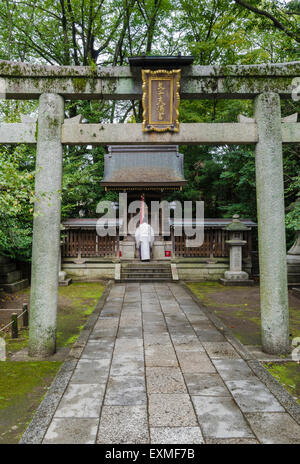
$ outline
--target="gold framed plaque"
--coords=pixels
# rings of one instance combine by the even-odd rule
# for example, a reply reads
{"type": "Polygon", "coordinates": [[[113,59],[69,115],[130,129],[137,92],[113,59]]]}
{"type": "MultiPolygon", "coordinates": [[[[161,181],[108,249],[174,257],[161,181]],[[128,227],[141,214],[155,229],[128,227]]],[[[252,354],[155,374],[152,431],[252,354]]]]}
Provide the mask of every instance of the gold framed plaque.
{"type": "Polygon", "coordinates": [[[179,132],[179,110],[180,94],[179,96],[181,70],[153,70],[142,69],[143,91],[143,97],[142,101],[143,107],[143,122],[142,126],[143,132],[148,132],[152,131],[161,132],[168,131],[175,132],[179,132]]]}

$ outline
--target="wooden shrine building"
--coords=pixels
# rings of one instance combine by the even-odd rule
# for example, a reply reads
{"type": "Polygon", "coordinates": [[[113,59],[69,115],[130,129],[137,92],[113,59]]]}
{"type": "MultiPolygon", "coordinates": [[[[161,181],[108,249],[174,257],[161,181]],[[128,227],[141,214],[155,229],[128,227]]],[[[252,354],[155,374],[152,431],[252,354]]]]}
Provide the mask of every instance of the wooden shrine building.
{"type": "MultiPolygon", "coordinates": [[[[127,201],[128,205],[135,200],[139,201],[143,198],[149,209],[149,219],[151,212],[151,202],[166,200],[172,192],[182,189],[186,184],[183,165],[184,158],[176,145],[136,145],[126,146],[109,146],[104,158],[104,176],[101,184],[108,190],[127,194],[127,201]]],[[[116,225],[117,236],[99,236],[96,230],[97,218],[75,218],[64,221],[64,236],[62,248],[62,268],[74,279],[95,279],[103,277],[114,277],[114,268],[116,262],[126,263],[139,261],[134,238],[130,233],[126,234],[120,233],[120,227],[125,220],[117,212],[116,225]]],[[[152,262],[164,264],[172,262],[177,264],[178,273],[181,278],[200,278],[213,280],[221,277],[228,267],[229,250],[226,242],[229,237],[229,232],[223,229],[232,219],[204,219],[204,243],[199,247],[193,247],[187,248],[185,244],[186,235],[174,236],[174,218],[170,217],[170,231],[168,235],[162,233],[162,221],[160,209],[159,224],[159,233],[155,234],[155,239],[152,249],[152,262]]],[[[249,220],[242,220],[249,229],[243,233],[247,244],[243,248],[244,267],[247,271],[251,272],[252,229],[256,224],[249,220]]],[[[135,213],[129,212],[126,219],[128,224],[135,213]]]]}

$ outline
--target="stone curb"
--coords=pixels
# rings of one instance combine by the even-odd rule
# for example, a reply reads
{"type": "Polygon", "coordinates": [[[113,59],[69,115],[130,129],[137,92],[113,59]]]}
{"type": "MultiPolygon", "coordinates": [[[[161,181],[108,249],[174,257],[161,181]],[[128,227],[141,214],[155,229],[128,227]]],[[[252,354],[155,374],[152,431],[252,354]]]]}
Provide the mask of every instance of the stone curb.
{"type": "Polygon", "coordinates": [[[113,283],[113,281],[109,281],[93,312],[89,317],[85,325],[78,338],[71,349],[67,358],[64,362],[40,405],[39,406],[33,418],[26,429],[19,443],[20,444],[41,444],[49,425],[56,410],[63,394],[68,385],[83,350],[88,340],[90,334],[94,326],[106,300],[113,283]]]}
{"type": "Polygon", "coordinates": [[[182,285],[188,293],[198,305],[205,314],[215,325],[221,332],[227,340],[227,341],[231,343],[241,357],[255,374],[267,387],[285,409],[294,419],[300,426],[300,406],[294,398],[290,394],[267,370],[241,342],[235,337],[233,333],[228,327],[224,327],[225,324],[216,315],[211,313],[208,309],[196,296],[190,289],[185,282],[180,282],[180,285],[182,285]]]}

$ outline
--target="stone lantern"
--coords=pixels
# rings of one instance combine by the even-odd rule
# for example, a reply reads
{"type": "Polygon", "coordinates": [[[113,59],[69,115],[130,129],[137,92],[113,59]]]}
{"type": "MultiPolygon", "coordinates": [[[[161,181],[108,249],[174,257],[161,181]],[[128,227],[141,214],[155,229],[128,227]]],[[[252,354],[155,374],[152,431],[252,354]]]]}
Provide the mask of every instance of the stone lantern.
{"type": "Polygon", "coordinates": [[[295,240],[295,242],[288,252],[287,257],[288,278],[288,282],[292,284],[298,284],[299,286],[300,280],[300,228],[297,232],[296,242],[295,240]]]}
{"type": "Polygon", "coordinates": [[[243,238],[243,232],[251,229],[247,227],[239,220],[239,215],[234,215],[231,223],[226,226],[223,230],[229,231],[229,240],[226,241],[230,248],[229,253],[229,270],[224,273],[224,278],[221,278],[220,281],[223,285],[252,285],[253,281],[249,279],[248,273],[242,270],[242,248],[247,242],[243,238]]]}

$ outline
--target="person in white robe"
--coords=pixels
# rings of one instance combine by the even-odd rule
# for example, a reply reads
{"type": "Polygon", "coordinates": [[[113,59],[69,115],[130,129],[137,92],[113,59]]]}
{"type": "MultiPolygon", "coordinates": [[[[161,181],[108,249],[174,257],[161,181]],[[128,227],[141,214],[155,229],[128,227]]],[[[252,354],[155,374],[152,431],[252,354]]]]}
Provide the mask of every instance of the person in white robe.
{"type": "Polygon", "coordinates": [[[142,222],[140,225],[136,230],[135,234],[136,246],[140,251],[140,259],[143,261],[149,261],[150,259],[150,254],[152,245],[153,247],[154,239],[154,232],[152,227],[146,222],[142,222]]]}

